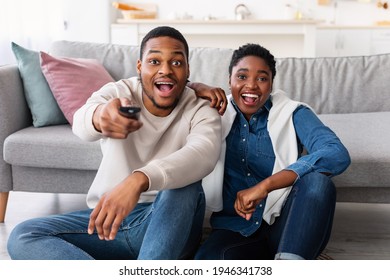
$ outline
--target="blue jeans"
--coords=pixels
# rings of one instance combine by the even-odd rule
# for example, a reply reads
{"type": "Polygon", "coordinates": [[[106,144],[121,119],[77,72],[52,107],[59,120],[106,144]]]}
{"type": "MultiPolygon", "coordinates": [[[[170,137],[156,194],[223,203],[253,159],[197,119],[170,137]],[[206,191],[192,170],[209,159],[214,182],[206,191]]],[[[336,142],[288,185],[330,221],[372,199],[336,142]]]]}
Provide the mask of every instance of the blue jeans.
{"type": "Polygon", "coordinates": [[[12,259],[63,259],[67,260],[90,259],[169,259],[192,258],[200,242],[205,209],[205,199],[201,183],[197,182],[188,186],[177,189],[160,191],[153,203],[139,203],[131,213],[124,219],[115,239],[111,241],[100,240],[96,234],[88,235],[87,230],[91,209],[29,220],[17,225],[11,233],[8,242],[8,251],[12,259]]]}
{"type": "Polygon", "coordinates": [[[252,235],[248,237],[244,237],[239,233],[228,230],[220,229],[216,229],[212,231],[209,237],[200,248],[195,257],[197,259],[278,259],[316,259],[326,246],[329,240],[332,227],[336,200],[336,190],[334,185],[328,177],[319,173],[312,172],[299,179],[294,185],[283,207],[281,214],[271,226],[263,221],[259,229],[252,235]]]}

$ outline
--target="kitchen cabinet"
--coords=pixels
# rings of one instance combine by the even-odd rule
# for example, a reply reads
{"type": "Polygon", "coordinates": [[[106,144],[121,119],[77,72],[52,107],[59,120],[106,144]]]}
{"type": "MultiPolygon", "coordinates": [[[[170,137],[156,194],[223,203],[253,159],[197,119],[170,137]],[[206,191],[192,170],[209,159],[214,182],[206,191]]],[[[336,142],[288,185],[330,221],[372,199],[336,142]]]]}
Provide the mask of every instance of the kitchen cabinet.
{"type": "MultiPolygon", "coordinates": [[[[326,56],[324,57],[349,56],[368,55],[372,53],[371,40],[372,33],[371,29],[367,28],[350,28],[346,29],[340,28],[325,28],[327,29],[317,28],[316,47],[316,53],[317,57],[326,56]]],[[[390,33],[389,38],[390,40],[390,33]]]]}
{"type": "Polygon", "coordinates": [[[372,30],[371,53],[374,54],[390,53],[390,28],[379,28],[377,29],[372,30]]]}

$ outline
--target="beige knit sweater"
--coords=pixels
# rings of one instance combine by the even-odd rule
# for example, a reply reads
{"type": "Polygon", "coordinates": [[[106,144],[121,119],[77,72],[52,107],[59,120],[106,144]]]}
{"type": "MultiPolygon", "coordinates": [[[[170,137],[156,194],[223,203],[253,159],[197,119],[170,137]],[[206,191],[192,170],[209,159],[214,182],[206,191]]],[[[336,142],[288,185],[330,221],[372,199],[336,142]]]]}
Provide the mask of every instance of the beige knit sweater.
{"type": "Polygon", "coordinates": [[[142,89],[137,77],[106,84],[102,89],[94,93],[80,109],[74,114],[73,132],[82,139],[89,141],[95,141],[100,140],[103,154],[102,161],[94,181],[91,186],[87,198],[88,207],[94,208],[102,195],[113,188],[131,173],[135,171],[142,171],[149,179],[149,190],[141,195],[140,202],[149,202],[154,200],[157,191],[167,189],[179,188],[200,180],[212,171],[219,157],[221,149],[221,119],[216,110],[211,108],[209,101],[196,98],[195,93],[187,87],[176,107],[167,117],[157,117],[148,112],[142,102],[142,89]],[[103,137],[94,127],[92,123],[93,113],[98,105],[116,97],[128,97],[141,107],[140,121],[144,124],[138,131],[132,133],[124,140],[103,137]]]}

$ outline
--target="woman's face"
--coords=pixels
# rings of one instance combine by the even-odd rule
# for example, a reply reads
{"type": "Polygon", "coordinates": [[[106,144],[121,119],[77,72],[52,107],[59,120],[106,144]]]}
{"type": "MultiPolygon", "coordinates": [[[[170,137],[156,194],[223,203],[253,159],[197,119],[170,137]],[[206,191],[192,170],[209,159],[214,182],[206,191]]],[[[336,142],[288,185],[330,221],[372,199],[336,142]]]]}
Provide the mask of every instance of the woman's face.
{"type": "Polygon", "coordinates": [[[235,102],[247,120],[263,106],[267,100],[272,90],[272,73],[269,67],[266,63],[265,60],[256,56],[245,56],[232,69],[232,73],[229,81],[231,92],[235,102]]]}

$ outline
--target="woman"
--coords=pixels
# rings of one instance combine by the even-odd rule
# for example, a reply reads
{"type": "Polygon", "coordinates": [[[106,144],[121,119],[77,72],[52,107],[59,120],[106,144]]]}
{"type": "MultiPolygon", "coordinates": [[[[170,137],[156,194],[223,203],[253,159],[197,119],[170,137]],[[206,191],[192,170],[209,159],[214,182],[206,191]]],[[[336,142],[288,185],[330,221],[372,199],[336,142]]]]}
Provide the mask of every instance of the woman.
{"type": "MultiPolygon", "coordinates": [[[[212,231],[209,237],[197,252],[196,259],[316,259],[325,247],[330,237],[336,200],[336,189],[330,178],[341,173],[351,164],[348,152],[334,132],[324,125],[306,104],[290,100],[282,90],[273,90],[273,82],[276,72],[274,56],[266,49],[256,44],[247,44],[234,51],[229,68],[229,81],[231,94],[226,112],[223,117],[223,124],[231,127],[226,140],[226,151],[223,186],[223,210],[212,214],[210,220],[212,231]]],[[[196,91],[211,95],[212,90],[220,96],[220,89],[214,89],[202,84],[191,84],[196,91]]]]}

